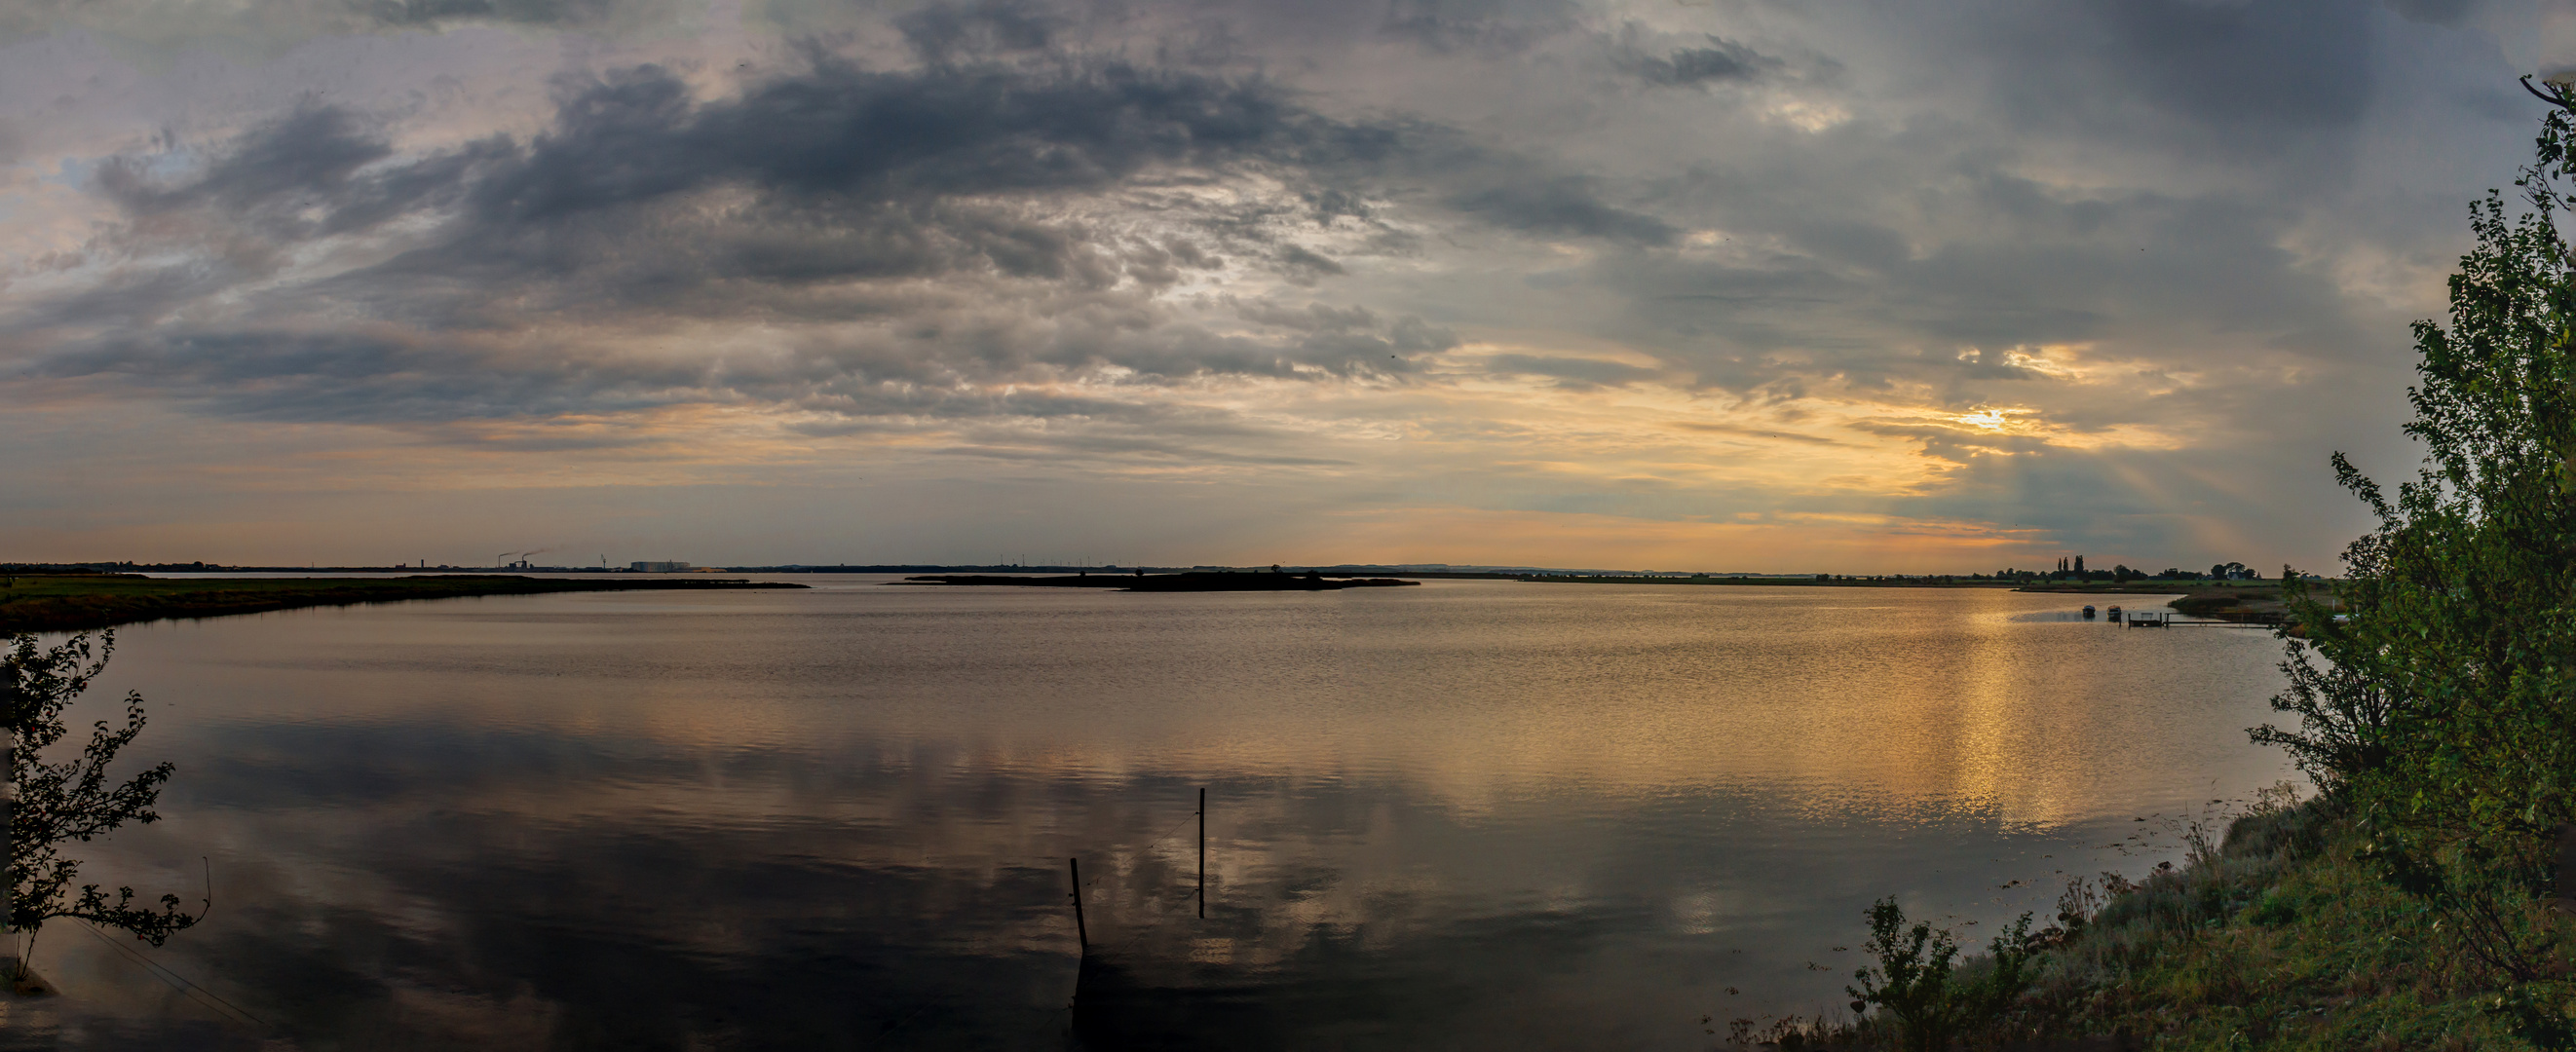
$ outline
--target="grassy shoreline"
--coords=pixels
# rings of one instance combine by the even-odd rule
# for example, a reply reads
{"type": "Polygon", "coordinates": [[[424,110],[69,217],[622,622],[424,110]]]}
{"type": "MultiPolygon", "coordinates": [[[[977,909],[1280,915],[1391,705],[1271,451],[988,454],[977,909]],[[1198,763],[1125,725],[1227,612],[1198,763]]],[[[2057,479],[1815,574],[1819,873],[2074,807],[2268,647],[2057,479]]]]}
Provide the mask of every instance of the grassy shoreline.
{"type": "Polygon", "coordinates": [[[127,574],[63,575],[0,576],[0,634],[73,631],[171,619],[188,619],[304,608],[483,596],[605,591],[670,590],[803,589],[806,585],[695,577],[646,577],[629,580],[549,579],[510,575],[446,575],[391,578],[155,578],[127,574]]]}
{"type": "MultiPolygon", "coordinates": [[[[2135,883],[2113,876],[2071,883],[2052,926],[2038,935],[2028,986],[2003,1011],[1960,1035],[1968,1049],[2152,1049],[2178,1052],[2531,1049],[2491,1011],[2494,999],[2433,914],[2388,882],[2368,857],[2369,833],[2331,800],[2258,808],[2218,829],[2212,824],[2185,838],[2191,850],[2185,865],[2160,867],[2135,883]]],[[[1880,1011],[1856,1022],[1782,1023],[1760,1033],[1740,1020],[1734,1046],[1766,1049],[1896,1050],[1909,1047],[1903,1027],[1880,1011]]],[[[1971,956],[1956,968],[1963,983],[1992,972],[1992,959],[1971,956]]]]}

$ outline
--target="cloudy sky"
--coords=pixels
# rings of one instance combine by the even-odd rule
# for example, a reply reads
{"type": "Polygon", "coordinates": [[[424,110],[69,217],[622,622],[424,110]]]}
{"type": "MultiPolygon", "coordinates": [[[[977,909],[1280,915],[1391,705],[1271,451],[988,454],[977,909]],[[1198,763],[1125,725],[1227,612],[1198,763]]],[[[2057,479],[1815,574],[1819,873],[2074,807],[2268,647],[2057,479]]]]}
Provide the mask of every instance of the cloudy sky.
{"type": "Polygon", "coordinates": [[[1427,561],[1722,570],[1971,572],[2083,553],[2096,565],[2331,564],[2364,520],[2325,467],[2336,448],[2383,477],[2403,472],[2409,320],[2438,314],[2471,199],[2510,183],[2540,113],[2513,78],[2576,57],[2576,7],[2463,0],[1946,0],[1942,4],[1726,0],[20,0],[0,17],[0,559],[489,564],[495,552],[545,548],[544,562],[1427,561]]]}

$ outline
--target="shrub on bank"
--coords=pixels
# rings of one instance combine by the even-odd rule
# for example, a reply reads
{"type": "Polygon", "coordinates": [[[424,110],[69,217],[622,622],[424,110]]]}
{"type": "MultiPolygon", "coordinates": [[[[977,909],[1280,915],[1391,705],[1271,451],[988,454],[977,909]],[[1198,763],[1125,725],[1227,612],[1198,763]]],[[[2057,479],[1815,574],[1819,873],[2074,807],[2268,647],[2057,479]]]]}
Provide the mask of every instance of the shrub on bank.
{"type": "MultiPolygon", "coordinates": [[[[1762,1033],[1740,1024],[1733,1035],[1739,1047],[1891,1052],[1932,1047],[1975,1049],[2148,1048],[2178,1052],[2257,1050],[2532,1050],[2495,1006],[2496,990],[2443,917],[2387,880],[2348,804],[2320,799],[2299,805],[2262,807],[2233,821],[2216,842],[2201,841],[2185,865],[2160,869],[2134,883],[2114,875],[2071,881],[2052,926],[2026,936],[2031,958],[2015,968],[2027,978],[2011,996],[1996,997],[1992,953],[1969,957],[1936,983],[1912,971],[1913,988],[1950,990],[1957,999],[1942,1009],[1911,1005],[1913,1017],[1936,1019],[1943,1033],[1926,1035],[1896,1011],[1876,1010],[1850,1023],[1781,1023],[1762,1033]],[[1970,998],[1992,998],[1981,1015],[1970,998]]],[[[1907,930],[1890,902],[1872,909],[1873,929],[1907,930]]],[[[1873,941],[1881,962],[1863,972],[1888,976],[1888,955],[1873,941]]],[[[1892,947],[1929,957],[1901,938],[1892,947]]]]}

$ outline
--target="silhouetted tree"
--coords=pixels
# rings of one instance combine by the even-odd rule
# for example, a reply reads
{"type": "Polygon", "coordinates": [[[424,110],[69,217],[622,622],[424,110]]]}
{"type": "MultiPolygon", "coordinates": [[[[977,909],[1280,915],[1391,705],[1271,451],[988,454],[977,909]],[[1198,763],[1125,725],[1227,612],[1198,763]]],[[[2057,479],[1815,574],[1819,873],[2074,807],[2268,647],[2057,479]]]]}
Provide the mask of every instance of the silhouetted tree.
{"type": "Polygon", "coordinates": [[[66,841],[87,842],[130,823],[154,823],[157,794],[175,770],[167,761],[111,783],[107,768],[146,725],[141,695],[128,691],[122,727],[98,720],[77,758],[48,762],[44,753],[68,735],[63,714],[101,672],[113,651],[113,632],[101,635],[94,650],[89,635],[81,634],[51,648],[40,648],[34,635],[15,635],[0,662],[0,729],[4,729],[9,776],[17,790],[6,821],[10,928],[26,935],[27,951],[20,954],[21,977],[36,935],[48,919],[71,918],[124,930],[155,946],[200,919],[182,911],[176,895],[162,895],[158,908],[137,904],[134,889],[120,886],[112,900],[97,884],[76,884],[81,861],[61,855],[66,841]]]}

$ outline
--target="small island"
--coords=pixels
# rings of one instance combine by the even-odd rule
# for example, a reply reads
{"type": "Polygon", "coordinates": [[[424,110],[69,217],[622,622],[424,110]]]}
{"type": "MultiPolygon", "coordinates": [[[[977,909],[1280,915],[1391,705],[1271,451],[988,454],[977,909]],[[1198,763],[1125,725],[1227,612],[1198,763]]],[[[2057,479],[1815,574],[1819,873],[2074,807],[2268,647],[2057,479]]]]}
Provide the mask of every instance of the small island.
{"type": "Polygon", "coordinates": [[[1418,586],[1418,581],[1388,578],[1328,578],[1312,570],[1305,573],[1196,571],[1164,574],[1087,574],[1044,576],[998,575],[930,575],[909,577],[898,583],[922,585],[1099,588],[1135,592],[1300,591],[1321,591],[1360,587],[1418,586]]]}

